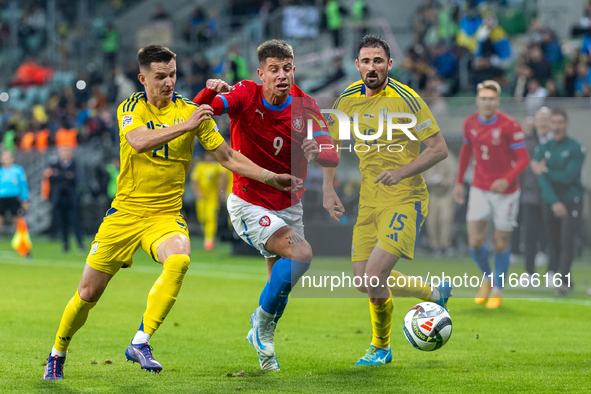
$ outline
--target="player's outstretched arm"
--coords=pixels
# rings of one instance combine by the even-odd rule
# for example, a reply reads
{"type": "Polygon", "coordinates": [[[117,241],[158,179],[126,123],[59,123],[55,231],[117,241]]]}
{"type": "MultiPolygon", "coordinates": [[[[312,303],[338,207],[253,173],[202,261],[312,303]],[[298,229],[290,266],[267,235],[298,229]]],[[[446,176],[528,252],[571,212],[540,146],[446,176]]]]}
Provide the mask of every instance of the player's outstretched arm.
{"type": "Polygon", "coordinates": [[[417,175],[427,170],[439,162],[445,159],[448,155],[448,150],[444,139],[440,132],[436,133],[423,141],[426,147],[426,149],[421,152],[417,158],[410,163],[394,170],[383,171],[376,179],[373,183],[382,183],[387,186],[391,186],[397,184],[403,179],[417,175]]]}
{"type": "Polygon", "coordinates": [[[151,130],[144,126],[138,127],[128,132],[125,136],[129,143],[136,152],[141,153],[153,150],[161,146],[182,135],[195,129],[200,125],[202,121],[210,119],[213,114],[213,110],[210,106],[204,105],[197,108],[191,115],[188,120],[172,126],[159,129],[155,129],[151,130]]]}
{"type": "MultiPolygon", "coordinates": [[[[333,187],[335,174],[336,170],[336,166],[329,167],[323,167],[323,183],[322,187],[323,195],[323,206],[327,211],[332,219],[340,223],[340,217],[344,214],[345,210],[340,200],[333,187]]],[[[341,147],[341,141],[334,141],[335,146],[341,147]]],[[[340,155],[337,150],[338,158],[340,155]]]]}
{"type": "Polygon", "coordinates": [[[216,96],[220,93],[227,93],[233,90],[233,86],[229,85],[225,81],[218,79],[208,79],[206,83],[206,87],[200,91],[197,95],[193,100],[194,103],[201,105],[210,105],[213,109],[215,116],[222,115],[225,109],[225,104],[222,99],[216,96]]]}
{"type": "Polygon", "coordinates": [[[299,191],[303,185],[303,180],[289,174],[276,174],[261,167],[256,164],[239,152],[234,150],[224,141],[220,146],[211,152],[222,166],[231,171],[238,174],[261,182],[269,185],[279,190],[295,192],[299,191]]]}
{"type": "Polygon", "coordinates": [[[472,147],[464,142],[461,148],[458,161],[458,169],[456,181],[452,194],[453,194],[454,201],[460,205],[465,205],[464,188],[463,181],[465,173],[469,165],[472,154],[472,147]]]}

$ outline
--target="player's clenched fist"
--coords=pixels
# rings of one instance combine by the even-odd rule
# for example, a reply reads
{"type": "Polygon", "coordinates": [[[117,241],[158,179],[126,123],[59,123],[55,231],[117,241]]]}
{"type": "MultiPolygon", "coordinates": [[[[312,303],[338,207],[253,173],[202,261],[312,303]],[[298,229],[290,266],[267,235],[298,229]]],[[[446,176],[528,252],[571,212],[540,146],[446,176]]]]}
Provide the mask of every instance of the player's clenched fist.
{"type": "Polygon", "coordinates": [[[210,89],[219,93],[225,93],[229,92],[233,90],[233,86],[230,85],[224,81],[220,79],[208,79],[206,83],[206,88],[210,89]]]}
{"type": "Polygon", "coordinates": [[[191,115],[189,119],[185,122],[188,130],[193,130],[199,126],[202,121],[210,119],[213,114],[213,109],[208,105],[202,105],[195,109],[191,115]]]}
{"type": "Polygon", "coordinates": [[[307,161],[312,161],[314,162],[318,160],[319,154],[319,150],[318,143],[313,139],[305,139],[301,147],[304,151],[304,156],[309,160],[307,161]]]}

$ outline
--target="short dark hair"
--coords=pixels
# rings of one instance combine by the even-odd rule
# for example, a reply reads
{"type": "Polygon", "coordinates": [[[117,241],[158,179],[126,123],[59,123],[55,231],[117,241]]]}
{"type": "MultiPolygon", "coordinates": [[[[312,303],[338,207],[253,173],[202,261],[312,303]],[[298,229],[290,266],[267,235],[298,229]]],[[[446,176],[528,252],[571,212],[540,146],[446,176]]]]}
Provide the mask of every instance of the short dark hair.
{"type": "Polygon", "coordinates": [[[289,58],[293,59],[294,57],[293,48],[285,41],[276,39],[272,39],[264,42],[257,48],[257,54],[260,65],[265,62],[267,58],[273,58],[284,59],[289,58]]]}
{"type": "Polygon", "coordinates": [[[176,58],[176,54],[169,49],[168,47],[160,45],[150,45],[140,49],[137,55],[137,59],[140,69],[151,69],[151,63],[167,63],[176,58]]]}
{"type": "Polygon", "coordinates": [[[361,40],[358,45],[357,50],[357,58],[359,58],[359,55],[362,48],[382,48],[386,55],[387,60],[389,60],[391,56],[390,47],[386,41],[379,36],[373,35],[365,35],[361,40]]]}
{"type": "Polygon", "coordinates": [[[564,117],[564,120],[568,122],[568,117],[567,112],[565,109],[561,108],[555,108],[554,110],[553,108],[551,115],[560,115],[564,117]]]}

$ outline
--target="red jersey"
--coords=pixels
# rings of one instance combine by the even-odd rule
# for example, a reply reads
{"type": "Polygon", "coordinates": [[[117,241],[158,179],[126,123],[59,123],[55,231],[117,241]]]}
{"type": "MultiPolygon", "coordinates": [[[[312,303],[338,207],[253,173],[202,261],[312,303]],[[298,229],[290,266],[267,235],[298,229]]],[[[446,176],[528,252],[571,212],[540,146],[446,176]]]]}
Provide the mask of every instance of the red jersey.
{"type": "Polygon", "coordinates": [[[511,194],[519,189],[518,176],[529,165],[529,157],[525,145],[525,136],[519,123],[507,114],[497,111],[494,117],[488,122],[483,121],[478,113],[469,116],[464,122],[463,145],[460,154],[460,168],[458,175],[457,183],[462,183],[465,171],[469,163],[470,156],[474,155],[474,172],[472,186],[488,192],[494,181],[503,178],[510,183],[504,194],[511,194]]]}
{"type": "MultiPolygon", "coordinates": [[[[267,102],[263,95],[262,86],[252,81],[240,81],[231,92],[217,95],[211,103],[215,115],[226,113],[231,117],[231,136],[232,148],[240,152],[258,165],[276,173],[287,173],[305,180],[308,162],[301,147],[307,135],[307,119],[312,119],[314,139],[320,144],[332,144],[332,139],[318,107],[315,101],[294,84],[285,103],[277,106],[267,102]]],[[[255,180],[236,174],[234,174],[232,193],[248,202],[275,211],[285,209],[299,202],[304,191],[303,187],[298,193],[284,192],[255,180]]],[[[337,166],[338,156],[335,150],[324,149],[324,145],[320,152],[318,163],[324,166],[337,166]]],[[[199,103],[202,92],[193,101],[199,103]]]]}

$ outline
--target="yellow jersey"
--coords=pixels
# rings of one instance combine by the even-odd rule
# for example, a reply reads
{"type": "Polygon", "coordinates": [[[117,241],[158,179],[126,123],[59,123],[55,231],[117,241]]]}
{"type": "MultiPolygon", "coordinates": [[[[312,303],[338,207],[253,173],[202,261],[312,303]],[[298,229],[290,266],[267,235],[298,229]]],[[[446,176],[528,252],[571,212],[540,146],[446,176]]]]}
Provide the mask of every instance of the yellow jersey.
{"type": "MultiPolygon", "coordinates": [[[[369,98],[365,96],[365,85],[362,80],[352,83],[337,99],[333,108],[344,112],[349,117],[351,138],[355,140],[351,147],[351,153],[354,149],[360,161],[359,165],[362,178],[360,194],[360,204],[366,206],[379,206],[428,199],[428,190],[421,174],[404,179],[396,185],[390,186],[373,183],[379,174],[386,170],[391,170],[399,168],[410,163],[419,156],[422,141],[440,131],[439,127],[427,105],[412,89],[389,78],[387,85],[380,93],[369,98]],[[400,129],[394,129],[390,139],[387,134],[387,113],[402,113],[413,114],[417,119],[416,125],[407,131],[417,140],[412,139],[400,129]],[[354,131],[354,113],[357,114],[358,131],[361,137],[375,135],[379,129],[379,120],[382,115],[383,122],[381,135],[375,140],[359,138],[354,131]]],[[[332,137],[339,142],[339,123],[337,117],[331,114],[327,121],[332,137]]],[[[410,124],[410,118],[393,118],[393,124],[410,124]]],[[[341,147],[340,152],[349,151],[347,147],[341,147]]]]}
{"type": "Polygon", "coordinates": [[[218,199],[219,181],[220,175],[226,170],[216,161],[212,162],[199,161],[195,166],[191,174],[191,180],[196,181],[205,199],[218,199]]]}
{"type": "Polygon", "coordinates": [[[181,208],[185,181],[192,157],[195,137],[197,137],[206,150],[213,150],[220,146],[224,140],[213,120],[203,121],[197,128],[178,137],[164,145],[149,152],[139,153],[132,148],[125,136],[129,131],[142,126],[152,129],[164,128],[187,120],[198,106],[175,92],[169,105],[160,109],[149,103],[145,92],[140,92],[133,95],[119,106],[117,112],[120,131],[120,150],[121,172],[117,179],[117,194],[112,204],[116,209],[143,217],[156,214],[177,213],[181,208]]]}

